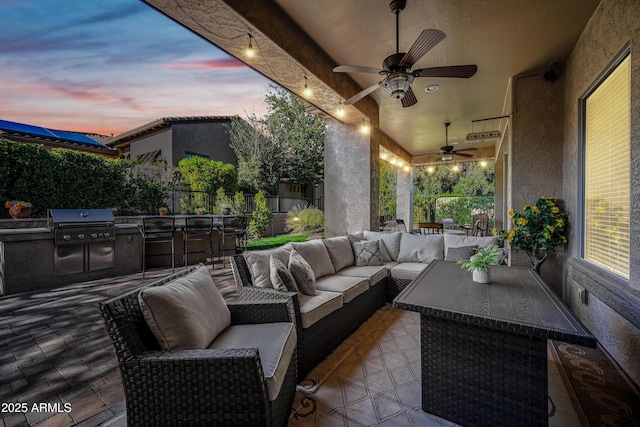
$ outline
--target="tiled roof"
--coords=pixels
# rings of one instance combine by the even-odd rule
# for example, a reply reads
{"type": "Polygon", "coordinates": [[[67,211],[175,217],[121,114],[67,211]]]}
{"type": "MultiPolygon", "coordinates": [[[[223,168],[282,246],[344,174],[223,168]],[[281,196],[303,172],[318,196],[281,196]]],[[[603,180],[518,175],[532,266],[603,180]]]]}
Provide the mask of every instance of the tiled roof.
{"type": "Polygon", "coordinates": [[[183,117],[166,117],[158,119],[123,133],[112,138],[106,143],[108,146],[112,147],[120,143],[126,142],[139,136],[178,123],[195,123],[218,122],[230,122],[235,116],[187,116],[183,117]]]}

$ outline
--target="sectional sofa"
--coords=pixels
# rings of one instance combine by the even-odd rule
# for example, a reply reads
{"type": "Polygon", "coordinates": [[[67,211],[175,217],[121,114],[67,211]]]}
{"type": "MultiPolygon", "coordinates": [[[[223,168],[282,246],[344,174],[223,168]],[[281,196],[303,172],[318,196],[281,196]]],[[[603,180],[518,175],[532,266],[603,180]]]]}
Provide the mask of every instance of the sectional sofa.
{"type": "MultiPolygon", "coordinates": [[[[470,257],[477,247],[484,247],[498,242],[495,237],[475,237],[450,234],[418,235],[397,232],[387,233],[365,231],[348,235],[288,244],[279,248],[260,251],[250,251],[232,257],[232,268],[240,299],[291,298],[294,307],[298,341],[297,346],[297,377],[299,382],[320,362],[387,301],[389,302],[434,259],[456,261],[470,257]],[[315,289],[305,289],[310,283],[302,284],[302,289],[296,289],[296,285],[291,283],[287,268],[294,272],[300,267],[293,262],[299,259],[301,255],[308,273],[307,281],[312,282],[315,289]]],[[[305,282],[299,276],[293,277],[295,283],[305,282]]]]}

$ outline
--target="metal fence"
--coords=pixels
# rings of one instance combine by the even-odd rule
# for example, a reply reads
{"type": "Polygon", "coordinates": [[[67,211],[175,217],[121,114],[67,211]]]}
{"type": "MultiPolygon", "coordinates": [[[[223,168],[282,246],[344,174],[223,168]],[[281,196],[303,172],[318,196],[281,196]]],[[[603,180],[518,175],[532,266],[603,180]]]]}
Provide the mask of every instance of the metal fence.
{"type": "MultiPolygon", "coordinates": [[[[216,194],[209,194],[205,192],[181,189],[173,189],[168,204],[174,214],[179,214],[183,213],[183,201],[193,202],[197,197],[199,207],[203,208],[207,212],[212,212],[215,210],[216,194]]],[[[273,213],[286,213],[296,206],[306,207],[307,206],[313,206],[324,211],[324,198],[293,198],[267,195],[266,198],[268,206],[273,213]]],[[[244,209],[245,213],[252,213],[255,209],[255,194],[244,194],[244,209]]],[[[233,200],[233,194],[227,194],[233,200]]]]}

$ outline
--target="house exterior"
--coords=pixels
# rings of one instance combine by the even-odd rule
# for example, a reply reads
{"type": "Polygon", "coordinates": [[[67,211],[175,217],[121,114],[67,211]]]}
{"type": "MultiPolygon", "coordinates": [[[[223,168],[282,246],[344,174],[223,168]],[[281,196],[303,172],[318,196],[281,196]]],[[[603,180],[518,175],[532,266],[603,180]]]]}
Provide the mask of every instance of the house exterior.
{"type": "Polygon", "coordinates": [[[47,148],[63,148],[95,154],[110,158],[119,157],[118,151],[104,145],[97,140],[106,138],[106,136],[53,129],[43,127],[4,120],[0,120],[0,138],[17,142],[43,145],[47,148]]]}
{"type": "Polygon", "coordinates": [[[168,165],[176,166],[181,159],[196,155],[211,160],[232,164],[237,167],[237,160],[234,150],[230,147],[231,140],[226,128],[234,117],[228,116],[204,116],[200,117],[164,117],[119,135],[110,140],[107,145],[118,151],[122,157],[132,160],[155,161],[165,161],[168,165]]]}

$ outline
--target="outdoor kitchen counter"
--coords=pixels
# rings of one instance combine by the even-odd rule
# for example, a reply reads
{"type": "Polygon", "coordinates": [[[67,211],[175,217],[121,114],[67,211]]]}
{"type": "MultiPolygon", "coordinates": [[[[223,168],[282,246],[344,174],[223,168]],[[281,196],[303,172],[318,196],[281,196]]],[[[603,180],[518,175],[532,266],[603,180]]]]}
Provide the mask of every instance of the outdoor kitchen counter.
{"type": "Polygon", "coordinates": [[[46,220],[37,218],[20,220],[0,220],[0,296],[36,290],[48,289],[80,282],[141,272],[141,235],[137,225],[128,223],[116,224],[116,239],[113,244],[114,260],[112,268],[66,275],[56,275],[55,260],[54,232],[50,228],[41,226],[46,224],[46,220]]]}

